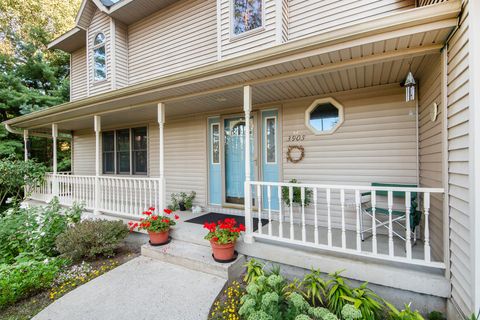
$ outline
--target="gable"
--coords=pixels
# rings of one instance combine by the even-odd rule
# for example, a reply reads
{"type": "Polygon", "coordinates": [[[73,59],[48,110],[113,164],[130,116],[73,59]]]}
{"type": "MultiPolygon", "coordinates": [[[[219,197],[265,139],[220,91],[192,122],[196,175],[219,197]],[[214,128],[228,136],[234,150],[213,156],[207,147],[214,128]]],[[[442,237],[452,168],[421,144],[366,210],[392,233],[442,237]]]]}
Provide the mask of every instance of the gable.
{"type": "Polygon", "coordinates": [[[84,29],[88,28],[94,15],[97,9],[103,12],[108,12],[107,7],[102,2],[109,3],[113,4],[115,0],[83,0],[76,18],[76,25],[84,29]]]}

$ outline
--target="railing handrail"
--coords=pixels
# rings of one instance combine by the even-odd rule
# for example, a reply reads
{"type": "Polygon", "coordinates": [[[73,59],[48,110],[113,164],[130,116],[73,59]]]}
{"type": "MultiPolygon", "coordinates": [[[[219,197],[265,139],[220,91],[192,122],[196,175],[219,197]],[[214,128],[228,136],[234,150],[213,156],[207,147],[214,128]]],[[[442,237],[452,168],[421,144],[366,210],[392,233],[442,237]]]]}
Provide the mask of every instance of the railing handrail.
{"type": "Polygon", "coordinates": [[[373,191],[387,191],[398,192],[396,191],[405,192],[417,192],[444,193],[444,189],[442,188],[411,187],[399,187],[377,186],[355,185],[333,185],[321,184],[301,183],[279,182],[253,181],[250,181],[251,184],[256,185],[267,186],[296,187],[301,187],[323,189],[339,189],[350,190],[373,191]]]}

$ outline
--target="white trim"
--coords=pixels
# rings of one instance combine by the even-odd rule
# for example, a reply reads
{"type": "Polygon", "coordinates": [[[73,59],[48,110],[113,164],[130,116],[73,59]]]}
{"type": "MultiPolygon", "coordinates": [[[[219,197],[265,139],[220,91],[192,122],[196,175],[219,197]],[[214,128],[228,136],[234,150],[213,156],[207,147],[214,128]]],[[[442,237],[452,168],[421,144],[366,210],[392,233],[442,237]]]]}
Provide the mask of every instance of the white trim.
{"type": "MultiPolygon", "coordinates": [[[[264,164],[269,165],[276,165],[278,161],[278,154],[277,156],[278,150],[278,143],[277,138],[278,140],[278,134],[277,130],[278,122],[277,116],[268,116],[264,118],[264,122],[263,124],[264,128],[263,132],[265,139],[264,148],[262,148],[264,152],[265,157],[264,158],[264,164]],[[267,120],[272,120],[270,119],[274,119],[275,123],[274,139],[275,145],[274,144],[275,148],[274,156],[275,154],[275,159],[273,162],[269,162],[268,159],[268,155],[267,144],[268,146],[267,139],[267,120]]],[[[263,110],[262,113],[267,111],[263,110]]]]}
{"type": "Polygon", "coordinates": [[[472,310],[476,315],[480,309],[480,202],[478,198],[478,194],[480,189],[480,149],[479,145],[480,141],[480,94],[478,89],[480,84],[480,66],[478,59],[480,52],[480,43],[478,31],[480,28],[480,4],[478,0],[469,2],[470,7],[468,20],[469,26],[468,36],[469,44],[469,94],[470,98],[469,113],[470,113],[469,120],[470,128],[469,137],[470,147],[469,145],[470,155],[469,159],[470,165],[470,206],[471,263],[472,277],[472,310]]]}
{"type": "Polygon", "coordinates": [[[254,29],[249,30],[239,34],[235,34],[234,29],[234,9],[233,2],[236,0],[228,0],[229,2],[229,7],[230,13],[229,11],[230,27],[230,41],[235,41],[261,32],[266,30],[265,23],[266,16],[265,11],[265,0],[260,0],[262,3],[262,21],[261,26],[254,29]]]}
{"type": "Polygon", "coordinates": [[[221,11],[222,0],[217,0],[216,3],[217,27],[217,61],[220,61],[222,58],[222,38],[221,34],[222,28],[222,9],[221,11]]]}
{"type": "Polygon", "coordinates": [[[445,190],[443,200],[443,240],[444,262],[446,268],[445,273],[446,278],[450,280],[450,250],[449,246],[450,242],[449,235],[450,237],[450,222],[449,213],[450,209],[449,200],[449,177],[448,146],[448,115],[447,84],[448,82],[447,77],[448,55],[447,56],[448,49],[448,45],[446,45],[441,54],[442,63],[441,78],[441,86],[442,126],[442,163],[443,187],[445,190]]]}
{"type": "Polygon", "coordinates": [[[91,69],[89,65],[90,63],[90,53],[89,34],[89,29],[87,29],[86,32],[86,59],[87,77],[87,97],[91,96],[90,95],[90,73],[91,69]]]}
{"type": "MultiPolygon", "coordinates": [[[[111,78],[111,89],[113,90],[117,89],[116,74],[116,25],[115,21],[111,16],[110,18],[110,42],[109,49],[110,56],[111,78]]],[[[107,59],[104,61],[107,62],[107,59]]],[[[106,68],[107,70],[107,66],[106,64],[106,68]]]]}
{"type": "Polygon", "coordinates": [[[212,165],[219,165],[222,163],[221,162],[220,155],[221,157],[220,150],[220,140],[221,142],[220,135],[220,123],[218,122],[216,123],[211,123],[210,126],[210,159],[209,163],[212,165]],[[218,141],[219,147],[218,162],[214,162],[213,159],[214,159],[213,152],[213,127],[216,126],[218,127],[218,141]]]}
{"type": "Polygon", "coordinates": [[[332,134],[343,124],[344,120],[344,111],[343,106],[338,101],[331,97],[317,99],[305,110],[305,125],[310,131],[316,135],[327,135],[332,134]],[[331,130],[327,131],[323,131],[321,132],[314,128],[310,123],[310,113],[320,104],[324,104],[329,103],[335,106],[338,110],[338,114],[339,119],[336,125],[331,130]]]}
{"type": "Polygon", "coordinates": [[[107,55],[107,38],[104,31],[99,31],[98,32],[97,31],[92,39],[92,45],[91,49],[92,53],[92,58],[91,62],[92,68],[91,68],[93,73],[92,75],[93,85],[107,81],[108,77],[107,55]],[[95,66],[95,50],[99,49],[103,46],[105,50],[105,78],[101,79],[96,79],[95,66]],[[101,33],[104,37],[104,41],[101,43],[95,45],[94,43],[96,38],[101,33]]]}

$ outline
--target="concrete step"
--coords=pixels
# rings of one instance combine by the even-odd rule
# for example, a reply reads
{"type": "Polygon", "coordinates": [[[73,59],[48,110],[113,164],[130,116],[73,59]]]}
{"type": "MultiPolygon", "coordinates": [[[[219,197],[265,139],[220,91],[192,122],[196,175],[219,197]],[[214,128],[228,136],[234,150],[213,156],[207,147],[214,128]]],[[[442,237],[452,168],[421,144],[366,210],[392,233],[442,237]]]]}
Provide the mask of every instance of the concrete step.
{"type": "Polygon", "coordinates": [[[236,261],[229,263],[218,263],[213,260],[211,248],[201,245],[174,239],[170,243],[164,246],[151,246],[150,244],[146,244],[141,247],[141,255],[173,264],[178,265],[194,270],[214,275],[228,280],[232,280],[237,277],[242,273],[246,259],[240,253],[236,261]]]}

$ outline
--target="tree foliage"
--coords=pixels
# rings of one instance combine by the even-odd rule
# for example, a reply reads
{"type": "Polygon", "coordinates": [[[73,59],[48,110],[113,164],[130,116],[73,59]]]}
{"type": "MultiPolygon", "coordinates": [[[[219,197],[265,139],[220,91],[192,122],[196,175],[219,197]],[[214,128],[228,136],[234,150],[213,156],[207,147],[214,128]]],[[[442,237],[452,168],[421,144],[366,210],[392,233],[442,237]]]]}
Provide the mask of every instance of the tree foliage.
{"type": "MultiPolygon", "coordinates": [[[[20,115],[50,107],[65,102],[69,100],[69,54],[56,50],[47,50],[47,46],[50,41],[73,27],[76,13],[81,0],[69,0],[65,1],[53,0],[2,0],[0,4],[0,121],[4,121],[20,115]]],[[[8,133],[2,125],[0,131],[0,159],[15,153],[20,156],[23,152],[22,137],[8,133]]],[[[31,155],[43,163],[51,161],[51,155],[43,152],[31,155]]],[[[46,150],[45,145],[50,143],[44,139],[32,138],[32,144],[38,144],[44,148],[40,150],[46,150]]],[[[60,162],[69,157],[69,152],[59,152],[60,162]]]]}

